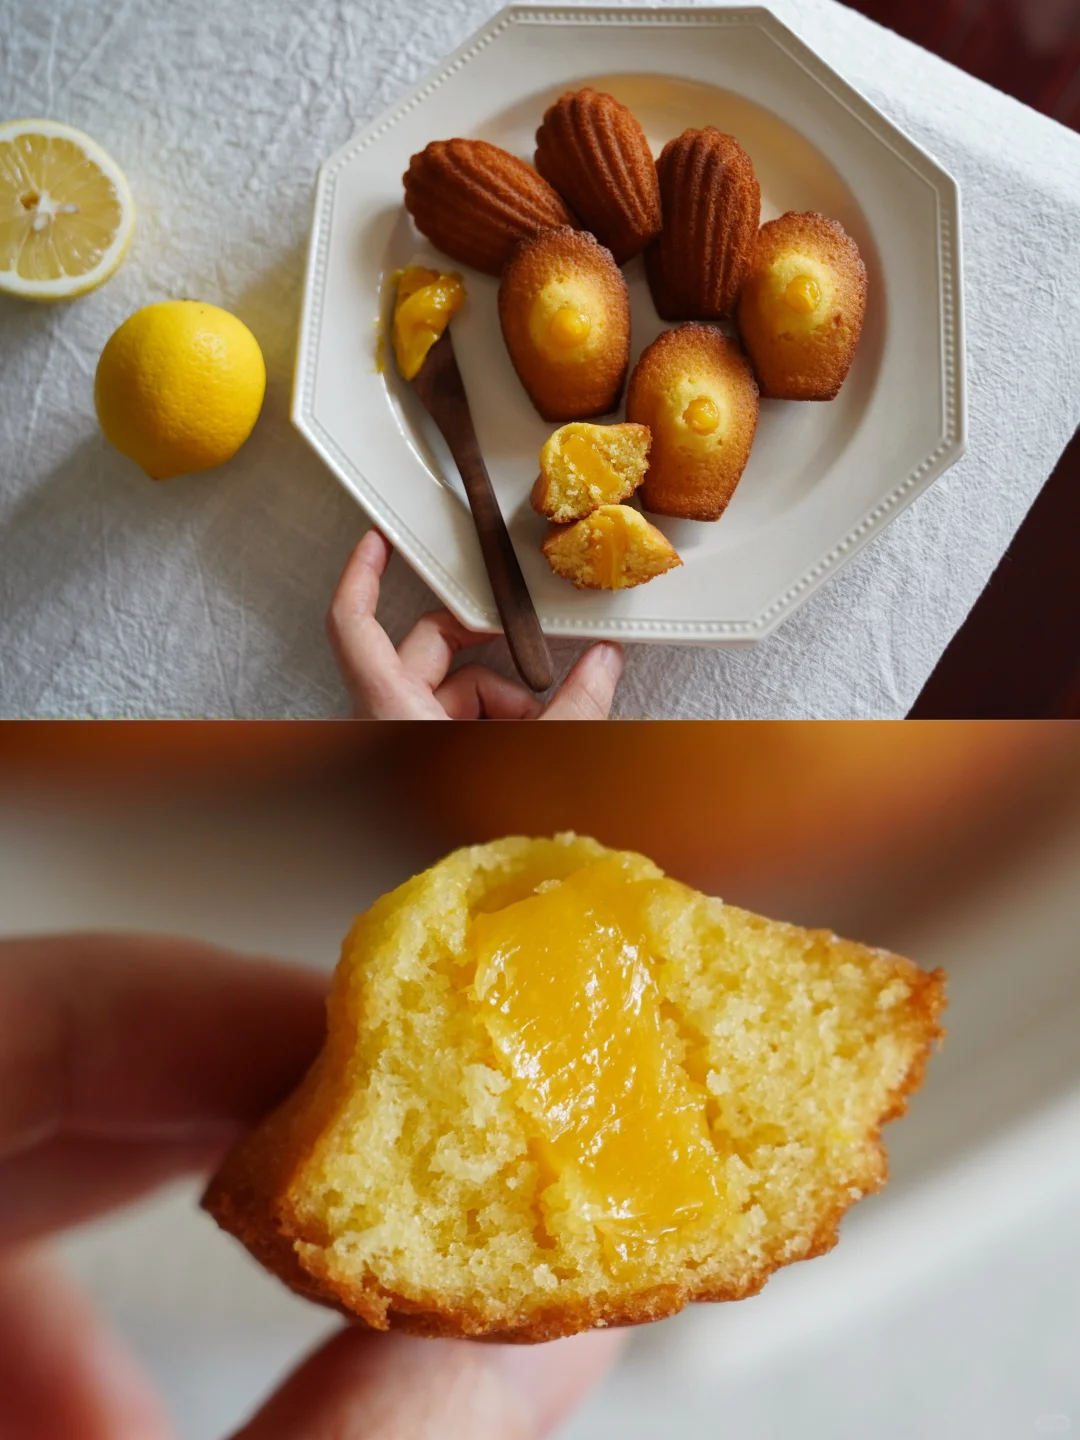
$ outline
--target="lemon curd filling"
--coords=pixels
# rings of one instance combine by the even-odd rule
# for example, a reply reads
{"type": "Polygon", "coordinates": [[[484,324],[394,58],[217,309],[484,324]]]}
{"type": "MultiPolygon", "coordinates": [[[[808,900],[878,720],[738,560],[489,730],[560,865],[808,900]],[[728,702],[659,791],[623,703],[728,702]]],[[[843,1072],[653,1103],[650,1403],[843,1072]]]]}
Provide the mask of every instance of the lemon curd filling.
{"type": "Polygon", "coordinates": [[[548,332],[552,343],[561,349],[573,349],[583,344],[588,340],[592,327],[591,317],[577,305],[566,302],[557,309],[551,319],[548,332]]]}
{"type": "Polygon", "coordinates": [[[425,267],[411,266],[402,271],[398,281],[393,321],[393,344],[398,367],[405,379],[410,380],[418,373],[430,349],[441,336],[465,300],[465,286],[457,274],[443,274],[425,267]]]}
{"type": "Polygon", "coordinates": [[[543,1162],[554,1174],[563,1202],[596,1228],[613,1260],[629,1261],[697,1217],[704,1219],[720,1210],[724,1194],[720,1163],[707,1129],[705,1092],[674,1059],[661,1014],[661,999],[645,935],[644,910],[655,889],[672,884],[663,880],[628,880],[617,859],[602,858],[499,911],[473,916],[469,941],[476,964],[473,991],[499,1059],[516,1085],[518,1105],[536,1128],[535,1143],[543,1162]]]}
{"type": "Polygon", "coordinates": [[[683,419],[687,426],[696,434],[706,436],[715,432],[720,424],[720,414],[719,409],[713,400],[706,396],[698,396],[689,403],[683,414],[683,419]]]}
{"type": "Polygon", "coordinates": [[[626,522],[621,513],[614,514],[607,512],[595,514],[591,519],[593,530],[593,549],[595,553],[597,576],[603,588],[616,589],[622,572],[622,563],[629,550],[629,539],[626,522]]]}
{"type": "Polygon", "coordinates": [[[581,433],[572,431],[561,438],[561,454],[565,461],[572,466],[583,483],[603,489],[610,489],[616,484],[617,478],[615,471],[599,447],[581,433]]]}
{"type": "Polygon", "coordinates": [[[805,274],[799,274],[790,281],[784,293],[784,302],[793,312],[805,316],[812,315],[820,306],[822,299],[822,289],[815,277],[805,274]]]}

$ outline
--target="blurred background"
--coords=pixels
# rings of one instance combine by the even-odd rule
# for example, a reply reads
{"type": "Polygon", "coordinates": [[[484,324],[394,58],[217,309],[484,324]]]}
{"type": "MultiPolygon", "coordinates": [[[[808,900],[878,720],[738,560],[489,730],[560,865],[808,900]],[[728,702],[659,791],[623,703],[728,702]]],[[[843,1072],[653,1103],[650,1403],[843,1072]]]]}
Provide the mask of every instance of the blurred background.
{"type": "MultiPolygon", "coordinates": [[[[329,969],[353,914],[458,843],[571,828],[647,852],[676,876],[773,917],[829,927],[950,971],[949,1036],[907,1118],[886,1132],[894,1180],[847,1217],[837,1250],[774,1276],[760,1296],[737,1305],[703,1306],[634,1333],[622,1366],[562,1432],[562,1440],[635,1440],[653,1436],[889,1440],[948,1437],[994,1440],[1080,1430],[1080,853],[1080,728],[1045,724],[468,726],[169,724],[18,724],[0,727],[0,928],[7,933],[89,927],[171,931],[329,969]]],[[[68,1262],[154,1374],[185,1438],[206,1440],[225,1434],[296,1360],[339,1321],[288,1293],[197,1210],[194,1179],[61,1240],[68,1262]]]]}

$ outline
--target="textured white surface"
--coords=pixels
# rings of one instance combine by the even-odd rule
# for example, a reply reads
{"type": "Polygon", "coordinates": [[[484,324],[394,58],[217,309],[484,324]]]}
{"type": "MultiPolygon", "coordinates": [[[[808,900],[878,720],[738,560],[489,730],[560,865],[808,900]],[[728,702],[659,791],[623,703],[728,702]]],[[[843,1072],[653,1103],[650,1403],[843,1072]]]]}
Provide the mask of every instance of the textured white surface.
{"type": "MultiPolygon", "coordinates": [[[[702,1307],[635,1333],[623,1364],[564,1431],[567,1440],[1025,1440],[1046,1432],[1047,1417],[1068,1416],[1073,1434],[1080,1430],[1080,1055],[1080,981],[1075,938],[1080,929],[1080,806],[1068,830],[930,918],[911,915],[896,932],[874,936],[950,973],[949,1037],[907,1119],[886,1131],[893,1182],[845,1219],[840,1245],[826,1257],[780,1272],[752,1302],[702,1307]]],[[[186,932],[240,948],[328,964],[352,913],[432,858],[389,838],[373,806],[347,804],[137,813],[116,805],[107,815],[0,811],[0,931],[119,926],[186,932]]],[[[298,1358],[339,1322],[284,1290],[195,1209],[196,1185],[187,1183],[65,1238],[66,1260],[151,1371],[185,1440],[214,1440],[228,1431],[298,1358]]]]}
{"type": "MultiPolygon", "coordinates": [[[[348,6],[341,0],[188,0],[183,6],[137,0],[42,5],[16,0],[6,8],[0,115],[50,114],[87,129],[120,161],[134,187],[141,216],[131,257],[106,289],[71,306],[41,311],[9,302],[0,307],[0,714],[334,716],[346,707],[322,634],[322,613],[365,519],[288,425],[287,413],[305,239],[316,165],[494,11],[486,0],[415,0],[348,6]],[[252,441],[225,471],[154,487],[97,435],[90,398],[95,360],[112,329],[141,303],[193,295],[233,308],[259,336],[270,368],[267,406],[252,441]]],[[[774,11],[959,179],[965,204],[971,427],[969,455],[772,638],[747,653],[634,649],[615,713],[658,716],[902,716],[986,582],[1080,418],[1080,139],[827,0],[775,0],[774,11]]],[[[432,601],[420,581],[395,561],[382,611],[395,636],[432,601]]],[[[562,670],[578,647],[557,643],[562,670]]],[[[501,641],[489,653],[505,667],[501,641]]]]}

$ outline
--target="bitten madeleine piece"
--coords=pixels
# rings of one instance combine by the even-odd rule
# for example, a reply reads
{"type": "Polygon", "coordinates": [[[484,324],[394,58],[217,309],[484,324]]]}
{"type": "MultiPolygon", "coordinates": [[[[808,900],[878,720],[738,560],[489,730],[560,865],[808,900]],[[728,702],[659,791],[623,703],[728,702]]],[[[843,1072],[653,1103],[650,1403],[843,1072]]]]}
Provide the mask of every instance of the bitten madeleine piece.
{"type": "Polygon", "coordinates": [[[734,311],[760,222],[760,189],[750,158],[734,138],[709,126],[702,130],[688,130],[665,146],[657,163],[663,214],[663,231],[646,251],[647,276],[657,313],[665,320],[728,318],[734,311]]]}
{"type": "Polygon", "coordinates": [[[661,230],[661,208],[656,166],[644,132],[628,108],[609,95],[587,88],[564,96],[547,110],[537,134],[536,169],[549,181],[601,243],[609,248],[620,266],[642,250],[661,230]]]}
{"type": "Polygon", "coordinates": [[[809,401],[826,401],[836,398],[850,370],[862,330],[867,300],[867,271],[856,244],[839,223],[821,215],[789,213],[763,226],[756,240],[737,315],[738,327],[756,374],[763,397],[809,401]]]}
{"type": "Polygon", "coordinates": [[[746,468],[756,431],[759,410],[758,391],[749,364],[736,343],[712,326],[692,323],[664,332],[642,353],[632,374],[627,399],[627,419],[649,426],[652,437],[650,467],[639,495],[647,511],[708,522],[720,518],[746,468]]]}
{"type": "Polygon", "coordinates": [[[540,546],[553,571],[580,589],[617,590],[637,587],[682,564],[680,557],[665,536],[633,507],[608,503],[568,527],[554,528],[540,546]]]}
{"type": "Polygon", "coordinates": [[[575,422],[562,427],[551,435],[540,452],[540,473],[531,493],[531,503],[538,513],[561,524],[584,518],[603,504],[618,504],[627,499],[641,483],[647,470],[651,436],[646,426],[632,424],[606,425],[575,422]]]}
{"type": "Polygon", "coordinates": [[[345,940],[330,996],[326,1046],[298,1091],[231,1152],[203,1200],[214,1217],[294,1289],[342,1309],[374,1329],[539,1342],[585,1329],[660,1319],[692,1301],[737,1299],[756,1293],[776,1268],[830,1249],[843,1212],[887,1177],[879,1126],[903,1112],[939,1031],[944,977],[878,950],[749,915],[670,880],[646,858],[568,835],[552,840],[509,839],[457,852],[375,903],[345,940]]]}
{"type": "Polygon", "coordinates": [[[626,283],[610,252],[587,233],[564,227],[545,231],[520,245],[502,275],[498,296],[500,323],[511,361],[538,413],[549,422],[585,419],[609,413],[618,405],[629,361],[630,307],[626,283]]]}
{"type": "Polygon", "coordinates": [[[419,230],[440,250],[455,259],[491,275],[499,275],[518,242],[546,228],[574,224],[574,218],[553,188],[530,165],[489,142],[461,138],[432,142],[412,158],[404,176],[405,204],[419,230]]]}

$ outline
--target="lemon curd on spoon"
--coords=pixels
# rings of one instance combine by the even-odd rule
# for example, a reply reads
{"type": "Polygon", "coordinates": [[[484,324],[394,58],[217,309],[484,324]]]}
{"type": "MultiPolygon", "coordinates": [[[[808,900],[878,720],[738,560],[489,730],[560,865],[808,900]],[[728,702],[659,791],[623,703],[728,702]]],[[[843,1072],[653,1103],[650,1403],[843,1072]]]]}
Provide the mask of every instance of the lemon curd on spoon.
{"type": "Polygon", "coordinates": [[[403,378],[411,381],[419,371],[429,351],[445,331],[450,321],[465,301],[465,285],[457,273],[445,274],[421,266],[409,266],[398,277],[393,319],[393,339],[395,358],[403,378]]]}

